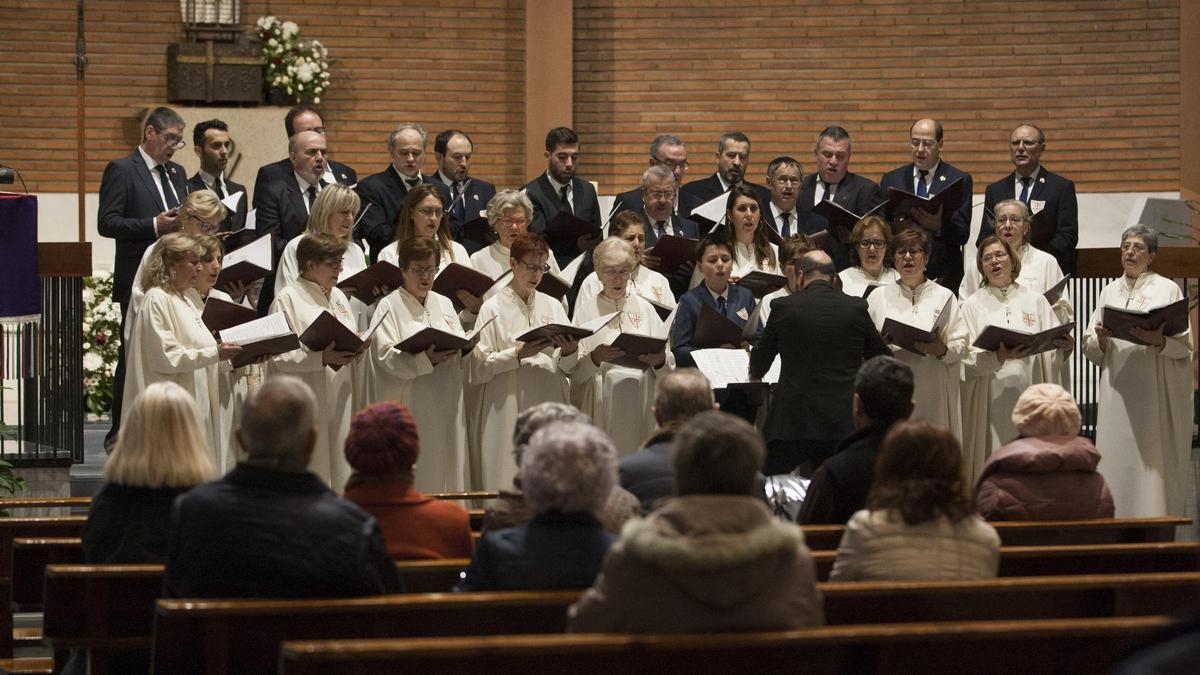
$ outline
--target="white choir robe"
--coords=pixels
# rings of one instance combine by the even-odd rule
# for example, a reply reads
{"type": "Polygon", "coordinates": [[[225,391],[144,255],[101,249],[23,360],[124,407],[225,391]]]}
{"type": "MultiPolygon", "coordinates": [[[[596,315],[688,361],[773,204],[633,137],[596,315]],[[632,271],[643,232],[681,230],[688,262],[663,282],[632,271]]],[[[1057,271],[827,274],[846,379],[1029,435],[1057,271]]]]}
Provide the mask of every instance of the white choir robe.
{"type": "Polygon", "coordinates": [[[397,401],[409,409],[420,431],[421,451],[416,467],[415,488],[423,494],[464,491],[466,476],[466,434],[463,407],[463,356],[456,355],[434,366],[425,353],[409,354],[394,348],[399,343],[428,327],[458,335],[465,334],[450,299],[430,291],[423,304],[402,287],[390,293],[377,304],[375,319],[381,322],[373,337],[371,351],[375,364],[376,399],[380,401],[397,401]]]}
{"type": "Polygon", "coordinates": [[[1102,352],[1093,327],[1101,320],[1104,305],[1148,311],[1180,300],[1183,296],[1177,283],[1152,272],[1146,272],[1131,285],[1127,277],[1118,278],[1103,289],[1084,335],[1084,355],[1101,369],[1096,445],[1102,457],[1098,468],[1112,492],[1117,517],[1147,517],[1185,514],[1185,499],[1192,484],[1191,451],[1193,408],[1192,363],[1193,348],[1190,328],[1177,336],[1167,336],[1163,350],[1113,338],[1102,352]]]}
{"type": "Polygon", "coordinates": [[[205,434],[215,466],[220,466],[220,439],[217,427],[219,416],[217,397],[218,346],[213,336],[204,324],[194,302],[181,294],[155,286],[145,293],[135,319],[127,349],[127,367],[123,395],[125,409],[129,410],[135,398],[151,384],[170,380],[179,385],[194,398],[201,427],[205,434]]]}
{"type": "Polygon", "coordinates": [[[892,345],[893,356],[913,369],[914,385],[913,397],[915,405],[912,417],[927,420],[949,428],[957,438],[962,439],[961,378],[961,362],[968,346],[965,324],[959,318],[959,306],[952,291],[928,279],[913,289],[898,281],[875,290],[867,299],[869,312],[877,330],[882,330],[885,319],[889,318],[923,329],[933,326],[949,299],[949,316],[939,335],[949,351],[940,360],[932,356],[922,356],[892,345]]]}
{"type": "Polygon", "coordinates": [[[623,300],[615,301],[602,294],[576,303],[574,323],[581,324],[614,312],[621,312],[596,333],[580,341],[579,360],[571,379],[573,404],[591,417],[593,423],[609,435],[621,455],[639,450],[658,426],[652,412],[657,375],[666,373],[675,366],[671,349],[666,349],[666,359],[659,368],[637,369],[603,362],[597,367],[589,356],[596,347],[610,344],[622,333],[666,337],[663,324],[653,306],[636,294],[629,292],[623,300]]]}
{"type": "MultiPolygon", "coordinates": [[[[258,381],[261,367],[255,363],[238,368],[233,368],[230,359],[219,362],[217,374],[217,402],[218,414],[217,433],[219,460],[219,469],[223,475],[234,468],[239,460],[244,458],[244,452],[236,438],[236,431],[240,423],[241,410],[250,392],[251,380],[258,381]]],[[[214,298],[254,309],[244,298],[242,303],[237,303],[226,293],[214,288],[209,291],[208,298],[214,298]]],[[[192,293],[188,296],[196,305],[198,311],[203,312],[203,302],[196,293],[192,293]]]]}
{"type": "MultiPolygon", "coordinates": [[[[1033,291],[1043,294],[1061,280],[1064,275],[1056,259],[1051,255],[1026,243],[1021,246],[1017,252],[1022,265],[1017,279],[1021,285],[1033,291]]],[[[964,274],[959,290],[959,299],[963,301],[980,288],[981,276],[974,257],[964,262],[964,274]]],[[[1071,387],[1070,366],[1070,357],[1056,350],[1049,355],[1056,378],[1051,381],[1070,391],[1071,387]]],[[[1073,321],[1073,308],[1068,291],[1065,287],[1062,296],[1051,306],[1061,325],[1073,321]]]]}
{"type": "MultiPolygon", "coordinates": [[[[671,309],[676,307],[677,301],[665,276],[644,266],[639,264],[630,278],[628,287],[630,292],[641,296],[671,309]]],[[[576,301],[576,308],[583,302],[591,300],[599,295],[603,287],[603,283],[594,271],[585,278],[581,285],[576,301]]]]}
{"type": "Polygon", "coordinates": [[[1018,437],[1018,432],[1010,417],[1019,397],[1031,384],[1051,381],[1051,363],[1048,352],[1020,359],[1010,359],[1000,364],[997,354],[971,346],[989,324],[1026,332],[1038,332],[1057,326],[1058,322],[1044,296],[1015,283],[1005,289],[987,287],[977,292],[960,305],[960,315],[967,332],[967,351],[963,358],[962,406],[964,469],[972,481],[978,478],[986,461],[994,450],[1018,437]]]}
{"type": "MultiPolygon", "coordinates": [[[[296,376],[312,387],[317,403],[316,423],[318,431],[317,444],[308,468],[320,477],[337,493],[341,493],[350,474],[350,468],[345,458],[343,445],[349,430],[357,370],[350,363],[336,370],[323,364],[321,352],[313,352],[302,346],[298,349],[273,357],[269,363],[271,372],[296,376]]],[[[327,297],[320,286],[303,278],[297,278],[294,283],[279,291],[270,308],[270,313],[283,312],[296,332],[300,334],[324,311],[328,311],[348,328],[357,331],[354,315],[346,296],[335,286],[327,297]]],[[[366,357],[360,353],[356,360],[366,357]]]]}
{"type": "MultiPolygon", "coordinates": [[[[778,263],[779,259],[778,246],[772,243],[767,243],[774,255],[774,265],[767,259],[759,259],[752,244],[745,244],[734,241],[733,248],[732,272],[731,276],[739,278],[747,275],[754,271],[760,271],[772,274],[783,274],[778,263]]],[[[700,284],[704,277],[698,264],[693,271],[688,288],[693,288],[700,284]]]]}
{"type": "Polygon", "coordinates": [[[763,326],[765,326],[769,318],[771,310],[771,305],[775,300],[789,296],[792,294],[787,285],[763,297],[761,301],[762,306],[760,310],[760,319],[763,326]]]}
{"type": "MultiPolygon", "coordinates": [[[[456,263],[464,266],[471,267],[470,257],[465,248],[457,242],[451,240],[450,244],[451,248],[449,255],[443,250],[440,259],[438,273],[452,263],[456,263]]],[[[376,260],[389,262],[399,267],[398,248],[398,242],[393,242],[380,251],[376,260]]]]}
{"type": "Polygon", "coordinates": [[[516,472],[512,451],[512,436],[518,414],[533,405],[549,401],[569,403],[568,378],[577,366],[578,350],[563,357],[557,347],[548,348],[531,357],[519,360],[516,338],[533,328],[553,323],[570,324],[561,303],[551,297],[536,291],[530,294],[528,301],[523,301],[509,285],[499,292],[483,303],[478,319],[481,326],[494,318],[480,333],[480,340],[472,354],[471,382],[481,387],[478,413],[473,416],[478,427],[476,434],[480,449],[479,471],[472,470],[472,478],[479,481],[471,489],[491,491],[509,487],[516,472]]]}
{"type": "Polygon", "coordinates": [[[886,286],[898,280],[899,276],[895,269],[884,265],[878,275],[873,275],[859,266],[849,267],[837,273],[842,284],[842,291],[846,294],[862,298],[869,285],[886,286]]]}
{"type": "Polygon", "coordinates": [[[132,325],[136,319],[136,315],[143,301],[145,293],[142,289],[142,275],[147,261],[156,248],[157,242],[145,250],[134,276],[129,303],[125,309],[126,314],[122,338],[128,344],[132,334],[132,325]]]}

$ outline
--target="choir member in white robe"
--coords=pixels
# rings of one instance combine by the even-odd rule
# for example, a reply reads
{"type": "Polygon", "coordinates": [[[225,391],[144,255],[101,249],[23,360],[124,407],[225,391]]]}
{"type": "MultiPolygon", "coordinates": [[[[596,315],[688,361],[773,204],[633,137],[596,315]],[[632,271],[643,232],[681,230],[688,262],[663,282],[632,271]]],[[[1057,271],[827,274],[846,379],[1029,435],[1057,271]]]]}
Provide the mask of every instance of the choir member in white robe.
{"type": "MultiPolygon", "coordinates": [[[[627,209],[615,215],[609,227],[610,236],[618,237],[631,245],[635,253],[635,265],[628,281],[629,291],[668,309],[674,309],[677,301],[666,277],[658,272],[650,269],[643,264],[645,255],[645,225],[640,214],[627,209]]],[[[576,303],[577,308],[583,302],[587,302],[599,295],[604,285],[599,276],[594,272],[587,276],[581,284],[576,303]]]]}
{"type": "Polygon", "coordinates": [[[403,273],[404,285],[379,301],[374,319],[381,322],[373,337],[372,356],[375,360],[376,396],[379,401],[397,401],[409,409],[420,431],[422,452],[415,470],[415,486],[421,493],[462,492],[466,483],[466,433],[463,406],[463,352],[458,349],[437,350],[432,347],[418,353],[405,353],[395,346],[428,327],[462,337],[464,333],[451,300],[431,290],[438,270],[442,248],[435,238],[411,237],[399,243],[396,260],[403,273]]]}
{"type": "Polygon", "coordinates": [[[920,342],[915,346],[924,353],[919,354],[892,345],[893,355],[912,369],[914,382],[913,400],[915,404],[912,417],[924,419],[949,428],[956,438],[962,439],[961,380],[961,361],[968,347],[965,323],[959,320],[959,307],[952,291],[925,277],[925,269],[931,250],[931,239],[924,229],[910,226],[892,239],[893,255],[900,280],[876,289],[868,298],[868,309],[877,329],[882,332],[884,321],[889,318],[926,331],[940,324],[932,342],[920,342]]]}
{"type": "Polygon", "coordinates": [[[434,186],[422,183],[407,192],[397,217],[394,241],[380,251],[378,260],[390,262],[398,265],[398,247],[401,242],[414,237],[425,237],[435,239],[441,247],[439,272],[453,262],[470,268],[470,259],[465,247],[453,240],[449,227],[448,217],[440,194],[434,186]]]}
{"type": "Polygon", "coordinates": [[[1183,299],[1179,284],[1149,270],[1157,251],[1157,233],[1152,229],[1139,224],[1123,232],[1121,250],[1124,275],[1103,289],[1084,336],[1084,354],[1101,369],[1096,445],[1102,457],[1098,468],[1112,492],[1117,517],[1146,517],[1184,514],[1187,493],[1192,489],[1191,447],[1193,410],[1192,363],[1193,347],[1189,328],[1176,335],[1164,335],[1162,326],[1153,331],[1134,328],[1134,335],[1146,345],[1115,338],[1102,323],[1104,306],[1149,311],[1183,299]]]}
{"type": "MultiPolygon", "coordinates": [[[[1002,343],[999,351],[991,352],[972,346],[987,326],[992,325],[1027,332],[1039,332],[1059,325],[1046,297],[1019,284],[1020,262],[1011,246],[1005,241],[993,235],[984,239],[977,251],[977,264],[987,284],[961,304],[961,320],[965,323],[968,347],[962,363],[964,367],[962,401],[964,462],[972,480],[978,477],[991,452],[1016,438],[1018,433],[1010,415],[1020,395],[1030,384],[1053,381],[1049,352],[1030,356],[1026,346],[1010,347],[1002,343]]],[[[1073,336],[1064,336],[1055,343],[1058,350],[1069,350],[1074,344],[1073,336]]]]}
{"type": "Polygon", "coordinates": [[[765,326],[768,321],[773,301],[799,291],[800,287],[796,283],[798,279],[794,273],[796,261],[806,253],[818,249],[806,235],[800,234],[787,237],[778,248],[781,272],[788,280],[786,285],[775,291],[764,296],[761,301],[760,318],[761,324],[765,326]]]}
{"type": "Polygon", "coordinates": [[[529,330],[553,323],[570,324],[562,303],[536,290],[551,257],[545,242],[535,234],[523,233],[512,239],[510,265],[512,281],[498,293],[484,302],[479,314],[480,338],[472,355],[471,381],[482,386],[479,412],[473,416],[477,423],[481,457],[480,484],[472,485],[473,489],[496,490],[510,485],[516,469],[510,457],[511,436],[518,413],[533,405],[547,401],[569,403],[568,378],[575,368],[578,358],[578,342],[562,336],[519,343],[517,338],[529,330]]]}
{"type": "MultiPolygon", "coordinates": [[[[996,224],[996,234],[1009,243],[1020,260],[1020,272],[1021,285],[1035,292],[1044,293],[1064,278],[1064,274],[1054,256],[1030,245],[1031,223],[1032,216],[1028,207],[1018,199],[1003,200],[995,206],[996,224]]],[[[982,279],[974,260],[964,263],[964,274],[959,290],[959,299],[964,300],[981,287],[982,279]]],[[[1054,351],[1050,357],[1053,361],[1052,368],[1057,377],[1050,381],[1070,391],[1070,359],[1054,351]]],[[[1064,288],[1062,294],[1051,306],[1060,323],[1067,323],[1073,320],[1073,309],[1068,291],[1064,288]]]]}
{"type": "Polygon", "coordinates": [[[199,273],[202,250],[193,237],[178,232],[159,238],[142,274],[143,302],[132,329],[123,397],[132,402],[150,383],[172,381],[184,388],[196,401],[197,412],[204,429],[214,464],[218,464],[219,433],[217,426],[219,420],[217,373],[219,361],[230,359],[242,350],[239,346],[217,342],[204,324],[193,300],[188,299],[199,273]]]}
{"type": "Polygon", "coordinates": [[[621,454],[632,453],[641,447],[656,429],[657,424],[652,411],[657,376],[670,370],[674,364],[673,355],[668,352],[665,343],[658,353],[638,356],[640,367],[635,368],[610,362],[625,356],[625,352],[613,346],[613,342],[622,332],[666,339],[666,329],[654,308],[648,301],[630,290],[628,279],[638,261],[633,247],[619,238],[611,237],[598,244],[593,253],[596,273],[604,284],[601,294],[576,302],[575,321],[579,325],[616,312],[616,316],[594,334],[580,341],[578,363],[572,376],[572,395],[575,406],[592,417],[592,422],[607,433],[621,454]]]}
{"type": "MultiPolygon", "coordinates": [[[[341,492],[350,474],[350,468],[344,456],[343,444],[349,429],[357,370],[352,366],[363,352],[339,351],[331,346],[320,352],[311,351],[304,347],[273,357],[269,363],[270,370],[300,377],[313,391],[320,409],[317,421],[318,439],[308,467],[336,492],[341,492]]],[[[297,259],[303,271],[291,285],[278,290],[270,311],[284,313],[292,327],[301,335],[323,312],[329,312],[348,329],[357,331],[357,324],[349,302],[344,293],[336,287],[345,251],[345,243],[331,234],[306,234],[298,238],[297,259]]]]}
{"type": "Polygon", "coordinates": [[[870,216],[857,222],[852,231],[848,242],[852,265],[838,273],[844,293],[861,297],[866,293],[869,286],[889,286],[899,278],[888,255],[892,235],[891,229],[883,219],[877,216],[870,216]]]}
{"type": "MultiPolygon", "coordinates": [[[[755,270],[773,274],[782,274],[777,246],[769,241],[767,232],[769,227],[761,218],[760,207],[756,192],[743,185],[738,185],[730,189],[727,204],[725,231],[729,233],[733,251],[733,271],[729,282],[734,283],[755,270]]],[[[697,269],[693,271],[689,288],[695,288],[703,279],[703,274],[697,269]]]]}

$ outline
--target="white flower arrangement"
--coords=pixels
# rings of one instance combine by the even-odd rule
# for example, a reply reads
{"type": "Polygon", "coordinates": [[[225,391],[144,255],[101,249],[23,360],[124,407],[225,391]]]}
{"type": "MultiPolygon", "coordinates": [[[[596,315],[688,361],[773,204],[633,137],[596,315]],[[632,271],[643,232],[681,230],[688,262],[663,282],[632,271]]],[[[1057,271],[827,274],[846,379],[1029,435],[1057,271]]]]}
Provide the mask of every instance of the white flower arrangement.
{"type": "Polygon", "coordinates": [[[113,399],[113,381],[118,355],[118,341],[114,338],[120,332],[120,307],[112,300],[113,280],[108,272],[100,271],[84,280],[83,299],[84,303],[83,330],[83,354],[85,407],[91,414],[100,415],[110,411],[113,399]]]}
{"type": "Polygon", "coordinates": [[[320,103],[320,96],[328,89],[331,79],[328,51],[319,40],[299,40],[300,28],[292,21],[282,21],[272,15],[259,18],[257,22],[258,34],[263,44],[264,80],[269,90],[282,94],[297,102],[310,99],[313,103],[320,103]]]}

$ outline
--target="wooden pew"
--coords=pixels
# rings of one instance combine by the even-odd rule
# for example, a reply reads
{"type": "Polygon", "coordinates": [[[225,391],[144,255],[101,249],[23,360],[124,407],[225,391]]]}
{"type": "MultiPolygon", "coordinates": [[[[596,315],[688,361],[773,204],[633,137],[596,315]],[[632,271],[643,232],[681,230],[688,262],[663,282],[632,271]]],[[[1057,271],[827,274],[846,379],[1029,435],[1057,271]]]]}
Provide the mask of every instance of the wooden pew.
{"type": "MultiPolygon", "coordinates": [[[[61,517],[0,518],[0,579],[9,580],[6,584],[0,585],[0,659],[12,658],[14,645],[12,600],[15,590],[13,586],[14,541],[19,538],[23,539],[77,537],[81,535],[86,516],[65,516],[61,517]]],[[[40,579],[35,583],[40,586],[40,579]]]]}
{"type": "Polygon", "coordinates": [[[27,612],[41,612],[43,608],[43,582],[46,566],[53,564],[83,564],[83,550],[80,538],[17,538],[13,544],[13,599],[14,611],[27,612]]]}
{"type": "MultiPolygon", "coordinates": [[[[565,629],[567,607],[578,599],[580,591],[399,595],[347,600],[245,600],[223,601],[162,600],[157,603],[154,638],[155,662],[160,672],[269,672],[279,642],[302,639],[561,633],[565,629]]],[[[929,621],[1107,617],[1164,614],[1200,604],[1200,576],[1199,572],[1156,575],[1114,575],[1079,577],[1053,577],[957,582],[847,583],[821,584],[829,625],[929,621]]]]}
{"type": "Polygon", "coordinates": [[[1107,671],[1136,640],[1170,623],[1166,617],[872,625],[830,627],[793,632],[689,635],[559,635],[303,642],[285,642],[280,654],[280,671],[289,675],[401,672],[455,675],[538,672],[553,662],[572,672],[603,672],[658,675],[663,672],[712,673],[783,670],[810,673],[919,673],[926,675],[945,673],[998,674],[1107,671]]]}
{"type": "MultiPolygon", "coordinates": [[[[0,514],[6,511],[32,508],[90,508],[92,497],[84,497],[8,497],[0,498],[0,514]]],[[[471,491],[468,492],[432,493],[427,495],[438,499],[451,500],[475,500],[484,501],[498,498],[498,493],[493,491],[471,491]]]]}

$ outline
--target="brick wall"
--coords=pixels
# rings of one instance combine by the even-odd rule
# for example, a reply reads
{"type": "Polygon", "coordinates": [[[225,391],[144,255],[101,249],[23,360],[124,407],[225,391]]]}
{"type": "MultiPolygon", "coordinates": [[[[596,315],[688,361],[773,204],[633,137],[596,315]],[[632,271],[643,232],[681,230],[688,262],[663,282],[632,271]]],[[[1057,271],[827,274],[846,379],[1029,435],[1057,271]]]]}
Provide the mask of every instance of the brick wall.
{"type": "Polygon", "coordinates": [[[1046,166],[1075,180],[1081,191],[1179,190],[1180,84],[1179,0],[989,2],[985,0],[868,1],[852,3],[817,0],[750,0],[721,4],[692,0],[575,0],[575,123],[586,144],[582,173],[612,191],[635,185],[646,163],[648,141],[658,132],[675,132],[689,142],[690,180],[711,174],[716,141],[722,131],[739,128],[754,143],[749,177],[760,183],[771,157],[791,153],[810,170],[815,133],[830,123],[841,123],[853,136],[852,170],[875,179],[908,160],[907,129],[915,118],[934,115],[945,123],[945,159],[974,175],[978,190],[1011,170],[1006,147],[1008,131],[1023,121],[1035,122],[1047,132],[1046,166]]]}
{"type": "MultiPolygon", "coordinates": [[[[249,26],[270,9],[300,25],[303,37],[321,39],[337,62],[333,67],[334,87],[322,102],[330,128],[330,145],[337,158],[367,175],[387,166],[386,136],[398,121],[418,121],[432,134],[454,125],[469,132],[477,145],[474,174],[502,185],[523,183],[519,159],[524,145],[524,14],[521,0],[426,0],[418,4],[396,0],[275,3],[243,1],[243,25],[249,26]]],[[[0,162],[19,167],[31,191],[70,192],[75,191],[75,83],[74,74],[75,2],[0,0],[0,135],[0,162]]],[[[167,44],[183,40],[177,2],[141,0],[88,0],[86,22],[88,46],[87,99],[88,191],[97,191],[105,162],[129,152],[138,139],[136,112],[166,99],[165,52],[167,44]]],[[[426,172],[434,172],[431,137],[426,172]]]]}

